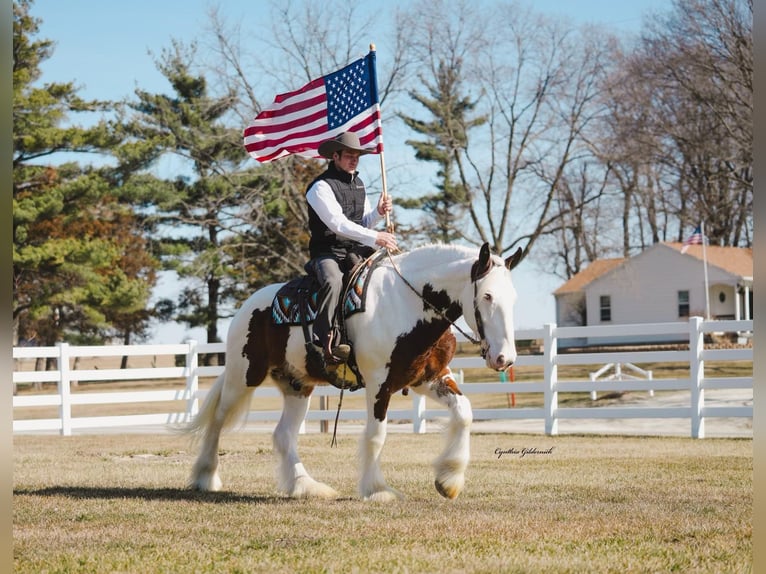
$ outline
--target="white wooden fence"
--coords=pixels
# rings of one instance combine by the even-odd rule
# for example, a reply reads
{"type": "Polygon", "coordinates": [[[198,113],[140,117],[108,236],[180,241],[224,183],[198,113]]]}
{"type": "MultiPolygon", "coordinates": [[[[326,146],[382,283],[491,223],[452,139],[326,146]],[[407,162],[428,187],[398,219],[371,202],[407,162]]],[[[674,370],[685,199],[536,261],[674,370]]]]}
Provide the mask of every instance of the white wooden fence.
{"type": "MultiPolygon", "coordinates": [[[[753,348],[704,349],[704,334],[724,332],[752,333],[753,321],[706,321],[693,316],[688,322],[584,327],[558,327],[550,323],[541,329],[517,331],[517,340],[543,340],[542,354],[519,355],[516,366],[543,366],[543,380],[513,383],[495,382],[468,383],[460,387],[466,395],[494,393],[543,393],[543,406],[538,408],[473,409],[474,420],[540,419],[546,435],[558,435],[558,422],[564,419],[587,419],[674,418],[689,419],[691,437],[704,438],[706,417],[753,417],[753,406],[720,407],[706,406],[705,391],[711,389],[753,389],[753,376],[716,378],[705,376],[705,361],[753,361],[753,348]],[[690,377],[677,379],[560,380],[557,368],[566,365],[600,365],[608,363],[661,363],[688,362],[690,377]],[[687,350],[658,350],[559,354],[558,339],[575,337],[629,337],[637,334],[656,335],[688,334],[689,345],[687,350]],[[689,405],[680,407],[559,407],[558,396],[561,392],[689,391],[689,405]]],[[[200,353],[219,353],[225,351],[225,343],[203,344],[191,341],[186,344],[118,346],[71,346],[65,343],[52,347],[17,347],[12,350],[16,365],[38,358],[55,358],[59,369],[47,371],[14,369],[13,384],[19,386],[40,382],[56,383],[57,392],[45,394],[21,394],[13,397],[14,416],[13,433],[54,431],[70,436],[73,430],[142,425],[163,425],[184,423],[195,415],[205,391],[199,389],[199,378],[218,376],[224,367],[199,366],[200,353]],[[184,366],[174,367],[73,370],[70,362],[78,357],[132,357],[141,356],[185,355],[184,366]],[[72,406],[83,405],[176,401],[186,401],[185,411],[160,414],[72,417],[72,406]],[[122,392],[72,392],[72,382],[146,380],[159,381],[163,379],[184,379],[186,383],[184,389],[122,392]],[[17,408],[58,406],[58,418],[16,418],[17,408]]],[[[447,410],[427,408],[426,399],[412,392],[412,408],[388,410],[389,419],[411,420],[415,434],[425,432],[428,419],[448,416],[447,410]]],[[[485,366],[480,357],[459,357],[450,364],[454,372],[485,366]]],[[[275,411],[250,411],[248,421],[277,421],[281,412],[275,411]]],[[[306,420],[333,421],[336,415],[334,410],[310,410],[306,420]]],[[[346,410],[340,412],[340,420],[365,420],[364,410],[346,410]]],[[[315,388],[314,396],[337,396],[340,392],[332,386],[315,388]]],[[[276,388],[264,387],[255,389],[255,396],[278,397],[276,388]]]]}

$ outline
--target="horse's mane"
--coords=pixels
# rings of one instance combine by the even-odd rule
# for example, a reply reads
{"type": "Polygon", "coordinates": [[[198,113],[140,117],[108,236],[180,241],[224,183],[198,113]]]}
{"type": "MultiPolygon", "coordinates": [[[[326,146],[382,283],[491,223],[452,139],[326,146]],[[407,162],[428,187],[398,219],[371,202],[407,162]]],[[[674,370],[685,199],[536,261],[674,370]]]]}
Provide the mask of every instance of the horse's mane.
{"type": "Polygon", "coordinates": [[[420,246],[396,256],[397,264],[408,267],[411,266],[418,269],[427,269],[461,261],[475,259],[479,256],[475,248],[452,244],[435,243],[420,246]]]}

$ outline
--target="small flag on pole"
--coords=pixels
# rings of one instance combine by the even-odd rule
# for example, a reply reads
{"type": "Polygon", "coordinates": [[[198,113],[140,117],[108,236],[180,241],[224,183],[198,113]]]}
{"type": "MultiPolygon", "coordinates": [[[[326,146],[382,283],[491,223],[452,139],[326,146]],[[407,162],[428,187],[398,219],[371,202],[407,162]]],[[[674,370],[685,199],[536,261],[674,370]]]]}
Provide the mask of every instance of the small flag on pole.
{"type": "Polygon", "coordinates": [[[383,151],[382,128],[375,65],[375,52],[371,50],[368,55],[335,72],[311,81],[298,90],[277,95],[273,103],[259,113],[244,131],[244,145],[250,156],[263,163],[293,154],[311,158],[320,157],[317,151],[319,144],[344,132],[355,132],[359,137],[362,147],[374,149],[376,154],[383,151]]]}
{"type": "Polygon", "coordinates": [[[697,226],[692,233],[684,242],[680,253],[685,253],[690,245],[697,244],[703,244],[703,235],[700,226],[697,226]]]}

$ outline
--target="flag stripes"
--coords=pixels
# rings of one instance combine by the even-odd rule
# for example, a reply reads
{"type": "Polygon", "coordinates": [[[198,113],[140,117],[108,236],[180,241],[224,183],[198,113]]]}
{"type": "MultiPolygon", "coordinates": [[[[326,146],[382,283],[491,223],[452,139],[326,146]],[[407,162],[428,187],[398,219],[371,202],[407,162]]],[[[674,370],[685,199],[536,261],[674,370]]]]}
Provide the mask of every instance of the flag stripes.
{"type": "Polygon", "coordinates": [[[695,244],[703,244],[703,235],[700,226],[697,226],[689,237],[684,241],[682,246],[681,253],[685,253],[689,246],[695,244]]]}
{"type": "Polygon", "coordinates": [[[374,149],[376,154],[383,152],[383,142],[380,110],[375,82],[375,53],[371,52],[366,56],[337,71],[309,82],[300,89],[277,95],[273,103],[261,112],[244,131],[244,144],[247,151],[253,158],[265,163],[292,154],[313,158],[320,157],[317,151],[319,144],[344,132],[356,132],[363,147],[374,149]]]}

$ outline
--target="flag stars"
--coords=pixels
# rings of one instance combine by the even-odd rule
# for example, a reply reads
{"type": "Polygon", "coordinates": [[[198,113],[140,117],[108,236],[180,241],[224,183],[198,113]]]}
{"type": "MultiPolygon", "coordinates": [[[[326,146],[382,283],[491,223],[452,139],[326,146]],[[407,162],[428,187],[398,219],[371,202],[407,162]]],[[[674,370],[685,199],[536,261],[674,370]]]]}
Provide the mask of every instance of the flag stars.
{"type": "Polygon", "coordinates": [[[325,80],[326,84],[329,129],[342,125],[355,116],[367,109],[373,102],[374,97],[370,90],[370,74],[366,59],[337,73],[327,76],[325,80]]]}

